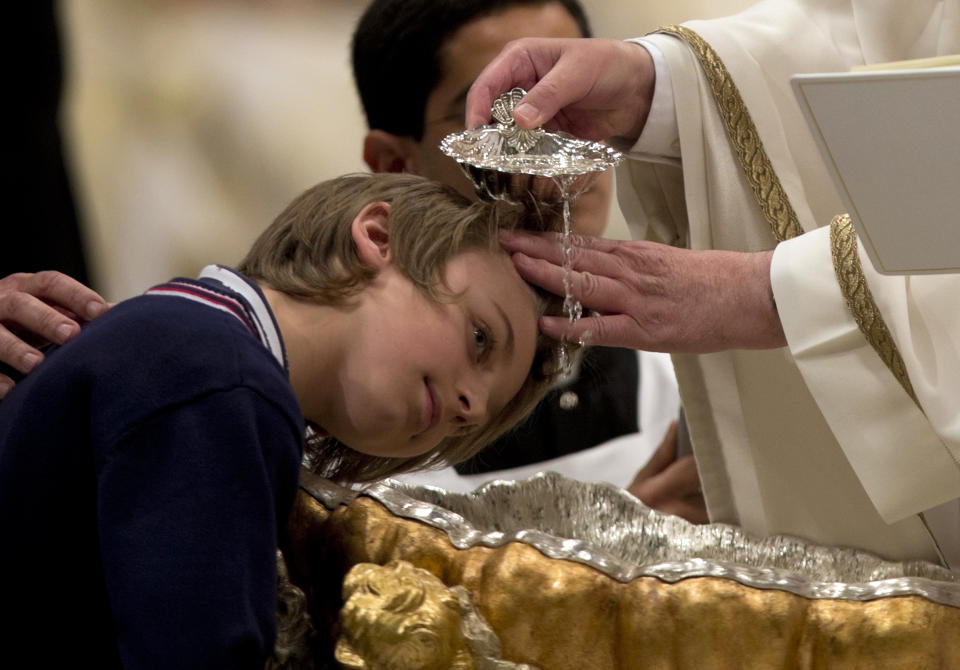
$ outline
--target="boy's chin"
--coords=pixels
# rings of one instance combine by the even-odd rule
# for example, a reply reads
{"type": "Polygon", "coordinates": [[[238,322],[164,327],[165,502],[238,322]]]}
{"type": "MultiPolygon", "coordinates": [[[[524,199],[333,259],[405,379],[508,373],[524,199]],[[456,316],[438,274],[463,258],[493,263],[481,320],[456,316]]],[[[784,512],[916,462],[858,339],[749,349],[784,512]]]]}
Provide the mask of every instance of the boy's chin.
{"type": "Polygon", "coordinates": [[[362,440],[356,441],[358,446],[353,446],[349,442],[345,442],[351,449],[367,455],[385,458],[413,458],[433,450],[440,444],[442,438],[414,440],[407,438],[403,438],[391,441],[384,441],[380,439],[362,440]]]}
{"type": "MultiPolygon", "coordinates": [[[[323,426],[308,420],[306,425],[317,435],[323,437],[331,437],[350,449],[354,451],[368,456],[384,458],[412,458],[434,450],[448,436],[435,429],[422,434],[413,436],[400,430],[389,430],[371,431],[356,430],[348,426],[336,425],[323,426]]],[[[369,426],[372,422],[368,420],[365,425],[369,426]]]]}

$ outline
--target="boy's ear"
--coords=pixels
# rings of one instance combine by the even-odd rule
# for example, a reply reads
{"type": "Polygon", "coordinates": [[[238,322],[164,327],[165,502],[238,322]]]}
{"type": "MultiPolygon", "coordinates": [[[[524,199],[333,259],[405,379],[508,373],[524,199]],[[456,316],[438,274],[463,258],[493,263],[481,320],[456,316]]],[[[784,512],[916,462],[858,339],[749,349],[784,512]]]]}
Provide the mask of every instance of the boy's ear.
{"type": "Polygon", "coordinates": [[[379,270],[390,264],[392,258],[389,245],[388,221],[390,208],[390,204],[385,202],[374,202],[363,207],[353,221],[351,229],[353,239],[356,246],[359,259],[365,265],[379,270]]]}
{"type": "Polygon", "coordinates": [[[382,130],[375,129],[368,131],[364,139],[363,154],[364,160],[373,173],[399,173],[420,174],[418,151],[418,145],[412,137],[395,135],[382,130]]]}

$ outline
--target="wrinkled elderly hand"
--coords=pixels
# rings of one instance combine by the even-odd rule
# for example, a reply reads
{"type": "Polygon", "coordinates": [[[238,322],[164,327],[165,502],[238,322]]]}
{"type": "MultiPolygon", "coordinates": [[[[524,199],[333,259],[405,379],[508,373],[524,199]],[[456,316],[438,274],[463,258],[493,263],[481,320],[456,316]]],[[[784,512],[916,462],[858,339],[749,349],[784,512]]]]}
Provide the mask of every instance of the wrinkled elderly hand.
{"type": "MultiPolygon", "coordinates": [[[[616,346],[663,352],[705,353],[731,349],[764,349],[787,345],[773,299],[769,271],[773,252],[695,251],[644,241],[619,241],[593,237],[577,237],[571,277],[572,293],[586,308],[597,312],[572,324],[564,317],[541,317],[540,328],[547,335],[593,345],[616,346]]],[[[523,279],[563,296],[562,248],[559,235],[501,232],[500,243],[511,254],[516,267],[523,279]]]]}
{"type": "Polygon", "coordinates": [[[658,511],[679,516],[693,523],[705,523],[709,521],[695,461],[691,453],[676,460],[678,425],[674,420],[659,446],[647,463],[637,474],[627,490],[649,507],[658,511]]]}
{"type": "MultiPolygon", "coordinates": [[[[16,273],[0,279],[0,361],[26,375],[43,360],[43,355],[35,346],[46,342],[61,344],[80,333],[80,323],[97,317],[108,309],[106,301],[94,291],[64,274],[54,271],[35,273],[16,273]]],[[[0,373],[0,399],[14,387],[14,380],[0,373]]]]}
{"type": "Polygon", "coordinates": [[[633,144],[639,136],[648,115],[655,83],[655,71],[652,59],[645,48],[636,44],[617,40],[581,39],[525,38],[508,43],[497,57],[487,65],[472,85],[466,101],[466,128],[473,128],[489,121],[492,102],[502,93],[516,87],[524,88],[528,93],[514,110],[514,119],[520,127],[531,128],[540,126],[566,131],[581,139],[596,140],[624,137],[624,144],[633,144]]]}

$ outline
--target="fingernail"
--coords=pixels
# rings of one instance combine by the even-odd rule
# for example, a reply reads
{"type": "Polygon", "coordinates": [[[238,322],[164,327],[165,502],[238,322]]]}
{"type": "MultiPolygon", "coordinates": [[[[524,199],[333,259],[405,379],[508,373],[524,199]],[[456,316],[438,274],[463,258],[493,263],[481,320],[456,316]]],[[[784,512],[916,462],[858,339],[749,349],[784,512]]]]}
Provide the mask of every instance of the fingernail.
{"type": "Polygon", "coordinates": [[[41,356],[37,354],[32,352],[27,352],[22,358],[22,363],[25,373],[30,371],[41,361],[41,356]]]}
{"type": "Polygon", "coordinates": [[[65,342],[75,334],[76,328],[73,324],[62,324],[56,328],[55,333],[58,343],[61,344],[65,342]]]}
{"type": "Polygon", "coordinates": [[[7,380],[0,380],[0,398],[4,397],[11,391],[13,387],[13,383],[7,380]]]}
{"type": "Polygon", "coordinates": [[[538,109],[529,103],[522,102],[514,109],[514,115],[515,119],[524,121],[527,125],[538,125],[537,120],[539,119],[540,113],[538,109]]]}
{"type": "Polygon", "coordinates": [[[107,309],[107,305],[98,301],[90,301],[86,307],[87,318],[92,319],[97,317],[104,313],[107,309]]]}

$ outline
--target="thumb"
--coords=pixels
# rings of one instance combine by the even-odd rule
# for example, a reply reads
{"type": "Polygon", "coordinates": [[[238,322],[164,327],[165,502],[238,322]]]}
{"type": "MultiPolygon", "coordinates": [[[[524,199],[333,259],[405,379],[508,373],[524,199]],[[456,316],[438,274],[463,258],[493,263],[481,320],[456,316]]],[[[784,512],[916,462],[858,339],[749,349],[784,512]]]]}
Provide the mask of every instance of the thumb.
{"type": "Polygon", "coordinates": [[[559,63],[551,70],[532,88],[526,94],[514,110],[514,119],[519,126],[530,129],[546,125],[552,119],[556,116],[561,109],[575,100],[572,90],[571,83],[559,63]]]}

